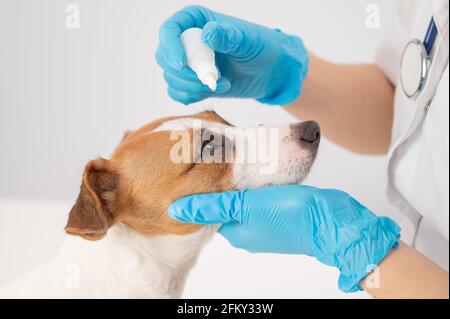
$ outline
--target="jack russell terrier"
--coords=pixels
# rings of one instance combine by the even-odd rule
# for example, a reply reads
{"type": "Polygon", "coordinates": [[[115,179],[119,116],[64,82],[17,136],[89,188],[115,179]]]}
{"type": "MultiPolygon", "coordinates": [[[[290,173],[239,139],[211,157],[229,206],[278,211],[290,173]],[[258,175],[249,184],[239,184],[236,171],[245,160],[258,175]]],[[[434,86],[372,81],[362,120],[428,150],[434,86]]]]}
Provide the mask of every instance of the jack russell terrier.
{"type": "MultiPolygon", "coordinates": [[[[270,158],[277,158],[277,162],[271,171],[262,172],[264,163],[248,160],[248,140],[238,144],[232,136],[239,129],[232,126],[214,112],[208,111],[189,116],[171,117],[157,120],[125,135],[110,160],[98,159],[91,161],[86,165],[78,198],[70,212],[65,230],[67,236],[57,256],[49,263],[37,268],[0,290],[0,297],[9,298],[177,298],[181,295],[188,273],[194,265],[202,247],[211,239],[218,226],[205,226],[179,223],[168,216],[167,209],[172,202],[183,196],[197,193],[218,192],[283,184],[296,184],[301,182],[307,174],[315,158],[320,141],[320,131],[317,123],[310,121],[278,127],[260,126],[257,130],[275,129],[275,154],[271,154],[270,158]],[[178,160],[179,152],[173,149],[179,141],[173,138],[174,131],[185,129],[189,140],[194,144],[194,123],[200,124],[202,132],[213,136],[211,132],[226,140],[225,146],[208,139],[201,142],[200,147],[190,147],[187,161],[178,160]],[[211,161],[207,163],[197,159],[207,149],[209,153],[220,153],[221,159],[226,152],[226,144],[233,152],[227,161],[211,161]]],[[[267,134],[256,138],[257,148],[268,142],[267,134]]]]}

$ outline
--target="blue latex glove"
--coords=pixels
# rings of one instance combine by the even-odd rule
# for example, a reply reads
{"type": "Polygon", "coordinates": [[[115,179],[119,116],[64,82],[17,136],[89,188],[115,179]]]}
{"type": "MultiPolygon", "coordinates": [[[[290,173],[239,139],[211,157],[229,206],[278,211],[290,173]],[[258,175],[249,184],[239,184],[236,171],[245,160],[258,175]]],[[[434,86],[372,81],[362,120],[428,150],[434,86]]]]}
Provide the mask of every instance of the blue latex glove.
{"type": "Polygon", "coordinates": [[[300,38],[284,34],[280,31],[272,29],[218,13],[199,6],[188,6],[175,14],[162,24],[160,31],[160,43],[156,55],[156,59],[164,71],[164,77],[169,86],[168,93],[174,100],[187,104],[199,101],[212,96],[225,97],[254,98],[264,103],[283,105],[295,101],[300,94],[303,80],[307,74],[308,66],[308,55],[300,38]],[[201,83],[193,71],[187,67],[186,55],[180,39],[182,32],[193,27],[203,28],[203,41],[216,52],[216,61],[221,77],[218,82],[217,90],[213,92],[206,86],[201,83]]]}
{"type": "Polygon", "coordinates": [[[195,195],[179,199],[169,207],[169,215],[180,222],[207,224],[223,224],[218,231],[235,247],[245,249],[251,252],[265,252],[299,254],[304,254],[315,257],[324,264],[337,267],[340,271],[339,288],[347,293],[362,289],[358,283],[379,264],[392,248],[397,246],[400,229],[396,223],[387,217],[378,217],[346,193],[336,190],[325,190],[307,186],[291,185],[251,190],[195,195]]]}

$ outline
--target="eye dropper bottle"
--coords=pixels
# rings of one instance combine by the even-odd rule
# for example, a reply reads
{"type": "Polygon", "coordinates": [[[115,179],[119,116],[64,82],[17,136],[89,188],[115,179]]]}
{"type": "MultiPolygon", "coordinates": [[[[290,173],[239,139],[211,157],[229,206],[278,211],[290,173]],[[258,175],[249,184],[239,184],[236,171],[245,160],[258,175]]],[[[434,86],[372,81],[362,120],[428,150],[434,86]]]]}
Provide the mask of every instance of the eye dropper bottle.
{"type": "Polygon", "coordinates": [[[202,29],[196,28],[191,28],[182,33],[181,40],[186,52],[188,65],[197,75],[197,76],[202,83],[207,86],[213,91],[215,91],[217,87],[218,73],[215,63],[215,53],[210,47],[203,42],[202,37],[202,29]]]}

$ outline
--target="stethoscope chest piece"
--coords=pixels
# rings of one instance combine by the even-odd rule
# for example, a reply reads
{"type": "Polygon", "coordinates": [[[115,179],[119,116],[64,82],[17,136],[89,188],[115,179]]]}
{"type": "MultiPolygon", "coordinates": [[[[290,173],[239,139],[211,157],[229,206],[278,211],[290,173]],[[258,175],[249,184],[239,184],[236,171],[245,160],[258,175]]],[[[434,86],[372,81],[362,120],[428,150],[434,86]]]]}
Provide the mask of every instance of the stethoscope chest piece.
{"type": "Polygon", "coordinates": [[[418,39],[413,39],[409,41],[405,47],[401,58],[400,71],[400,79],[403,91],[406,96],[411,99],[416,99],[422,91],[426,82],[431,62],[430,61],[431,52],[437,35],[437,28],[433,18],[431,19],[423,42],[418,39]]]}
{"type": "Polygon", "coordinates": [[[413,39],[407,43],[404,49],[401,60],[400,77],[402,87],[405,94],[408,98],[413,99],[417,98],[420,94],[425,84],[428,74],[429,64],[428,56],[425,47],[421,41],[417,39],[413,39]]]}

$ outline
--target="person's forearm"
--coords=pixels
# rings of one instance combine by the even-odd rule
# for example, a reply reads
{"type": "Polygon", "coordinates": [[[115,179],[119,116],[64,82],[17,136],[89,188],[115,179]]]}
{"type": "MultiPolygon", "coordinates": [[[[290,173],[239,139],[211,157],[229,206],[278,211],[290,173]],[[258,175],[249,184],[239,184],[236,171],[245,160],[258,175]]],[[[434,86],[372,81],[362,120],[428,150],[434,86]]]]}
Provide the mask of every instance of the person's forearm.
{"type": "Polygon", "coordinates": [[[319,58],[313,54],[310,54],[309,72],[303,84],[302,94],[298,100],[284,109],[302,120],[311,119],[318,121],[322,129],[323,135],[330,140],[352,151],[367,154],[383,154],[387,152],[390,143],[393,112],[394,88],[378,67],[369,64],[351,65],[343,65],[330,63],[319,58]]]}
{"type": "Polygon", "coordinates": [[[449,273],[412,248],[401,242],[399,247],[392,250],[388,256],[384,259],[376,270],[362,281],[361,285],[365,291],[375,298],[449,298],[449,273]]]}

